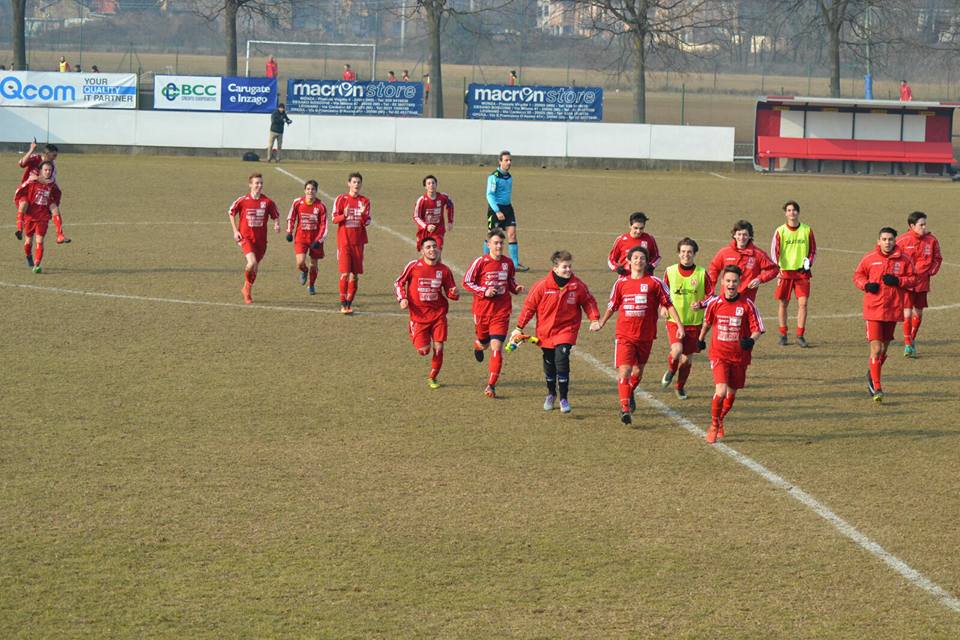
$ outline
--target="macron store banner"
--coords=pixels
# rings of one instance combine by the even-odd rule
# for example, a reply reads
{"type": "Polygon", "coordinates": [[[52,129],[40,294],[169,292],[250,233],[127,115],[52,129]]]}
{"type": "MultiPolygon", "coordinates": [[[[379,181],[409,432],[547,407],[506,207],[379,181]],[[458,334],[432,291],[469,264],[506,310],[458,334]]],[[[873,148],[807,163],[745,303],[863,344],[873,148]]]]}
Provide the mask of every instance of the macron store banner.
{"type": "Polygon", "coordinates": [[[514,86],[470,83],[466,97],[468,118],[475,119],[504,120],[580,121],[601,121],[603,117],[603,90],[599,87],[514,86]]]}
{"type": "Polygon", "coordinates": [[[135,109],[137,100],[137,74],[12,71],[0,71],[0,106],[135,109]]]}
{"type": "Polygon", "coordinates": [[[275,110],[278,102],[278,86],[275,78],[157,75],[154,79],[154,110],[161,110],[269,113],[275,110]]]}
{"type": "Polygon", "coordinates": [[[398,117],[423,115],[424,87],[422,82],[351,81],[290,79],[287,86],[287,111],[291,113],[317,115],[374,116],[389,116],[398,117]]]}

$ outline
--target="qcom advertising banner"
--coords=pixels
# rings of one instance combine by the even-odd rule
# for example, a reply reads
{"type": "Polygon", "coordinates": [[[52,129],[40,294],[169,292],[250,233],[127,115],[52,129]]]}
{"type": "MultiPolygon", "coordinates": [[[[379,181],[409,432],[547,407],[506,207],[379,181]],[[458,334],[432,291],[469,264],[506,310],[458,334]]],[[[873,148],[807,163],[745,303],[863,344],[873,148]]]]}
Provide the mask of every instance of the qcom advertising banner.
{"type": "Polygon", "coordinates": [[[137,74],[95,73],[71,73],[20,71],[0,71],[0,106],[135,109],[137,100],[137,74]]]}

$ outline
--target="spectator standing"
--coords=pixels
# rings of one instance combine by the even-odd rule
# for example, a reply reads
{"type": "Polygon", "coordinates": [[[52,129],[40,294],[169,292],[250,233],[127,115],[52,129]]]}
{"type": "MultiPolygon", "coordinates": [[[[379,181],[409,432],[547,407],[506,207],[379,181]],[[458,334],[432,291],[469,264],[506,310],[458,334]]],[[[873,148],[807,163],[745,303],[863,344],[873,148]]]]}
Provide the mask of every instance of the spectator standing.
{"type": "Polygon", "coordinates": [[[279,103],[276,110],[271,115],[271,122],[267,154],[267,162],[269,162],[273,153],[274,140],[276,142],[276,160],[279,165],[281,157],[282,141],[285,125],[293,123],[285,113],[285,103],[279,103]]]}
{"type": "Polygon", "coordinates": [[[60,56],[58,63],[58,68],[59,72],[69,72],[71,67],[64,56],[60,56]]]}
{"type": "Polygon", "coordinates": [[[510,70],[507,84],[510,86],[517,86],[518,82],[517,70],[510,70]]]}
{"type": "Polygon", "coordinates": [[[912,89],[906,80],[901,80],[900,87],[899,86],[900,101],[906,102],[908,101],[912,101],[913,99],[912,89]]]}
{"type": "Polygon", "coordinates": [[[401,80],[405,82],[410,81],[409,72],[407,69],[403,69],[401,80]]]}
{"type": "Polygon", "coordinates": [[[388,72],[387,82],[397,82],[397,78],[394,71],[392,71],[392,70],[388,72]]]}
{"type": "Polygon", "coordinates": [[[343,73],[341,78],[345,81],[356,81],[357,79],[356,73],[352,69],[350,64],[345,64],[343,73]]]}
{"type": "Polygon", "coordinates": [[[267,59],[265,67],[266,77],[269,78],[278,78],[278,64],[273,55],[269,55],[267,59]]]}

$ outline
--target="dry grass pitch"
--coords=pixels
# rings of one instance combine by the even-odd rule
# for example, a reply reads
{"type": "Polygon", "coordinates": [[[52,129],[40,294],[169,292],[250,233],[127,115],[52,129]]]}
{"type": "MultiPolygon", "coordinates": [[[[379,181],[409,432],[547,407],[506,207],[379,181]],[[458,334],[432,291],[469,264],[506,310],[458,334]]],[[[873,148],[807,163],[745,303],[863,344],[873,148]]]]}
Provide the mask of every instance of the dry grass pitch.
{"type": "MultiPolygon", "coordinates": [[[[497,401],[482,397],[485,369],[473,362],[468,302],[454,303],[441,390],[426,386],[427,361],[415,355],[391,283],[412,254],[410,213],[423,175],[433,171],[457,202],[457,223],[447,241],[446,262],[464,268],[481,248],[485,168],[291,162],[282,168],[339,194],[351,169],[361,169],[376,222],[353,318],[337,314],[335,263],[322,261],[318,295],[310,298],[297,281],[291,247],[274,234],[249,308],[241,304],[241,260],[223,210],[244,188],[251,167],[265,171],[266,191],[285,210],[301,185],[273,168],[229,159],[64,155],[59,163],[69,246],[49,245],[42,276],[27,271],[8,216],[0,265],[0,328],[5,336],[0,413],[0,635],[7,637],[675,637],[956,638],[960,632],[960,613],[903,577],[798,501],[684,429],[657,407],[641,401],[635,430],[618,423],[615,385],[604,370],[612,358],[612,329],[583,337],[575,351],[601,361],[573,360],[572,415],[544,414],[539,352],[528,345],[507,357],[497,401]]],[[[574,268],[602,301],[611,286],[605,255],[632,210],[643,209],[665,253],[685,234],[700,240],[704,264],[728,237],[733,220],[749,217],[766,247],[787,198],[798,199],[822,249],[816,264],[807,350],[777,347],[771,284],[758,298],[768,327],[728,423],[727,444],[821,501],[863,534],[954,596],[960,595],[960,500],[956,472],[960,403],[957,271],[956,185],[935,181],[539,169],[516,159],[514,177],[525,285],[546,274],[549,253],[561,247],[574,252],[574,268]],[[893,353],[884,370],[885,404],[876,407],[865,391],[866,352],[852,270],[884,224],[903,230],[909,210],[926,210],[948,261],[934,285],[914,361],[893,353]]],[[[667,343],[661,334],[641,386],[678,415],[704,428],[709,418],[710,375],[702,355],[695,363],[685,403],[659,390],[667,343]]],[[[7,153],[0,176],[11,190],[19,175],[7,153]]]]}

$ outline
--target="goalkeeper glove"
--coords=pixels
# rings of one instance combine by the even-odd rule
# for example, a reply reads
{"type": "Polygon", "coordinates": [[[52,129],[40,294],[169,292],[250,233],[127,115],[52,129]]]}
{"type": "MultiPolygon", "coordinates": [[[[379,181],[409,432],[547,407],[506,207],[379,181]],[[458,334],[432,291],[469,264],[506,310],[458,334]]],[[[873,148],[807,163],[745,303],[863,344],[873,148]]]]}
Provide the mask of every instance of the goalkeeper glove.
{"type": "Polygon", "coordinates": [[[747,351],[751,351],[755,343],[754,339],[750,337],[741,338],[740,343],[741,348],[747,351]]]}
{"type": "Polygon", "coordinates": [[[803,259],[803,261],[800,270],[801,273],[808,275],[812,272],[810,271],[811,263],[809,257],[803,259]]]}
{"type": "Polygon", "coordinates": [[[897,276],[890,274],[884,274],[882,278],[884,284],[894,287],[899,286],[900,282],[899,278],[897,276]]]}
{"type": "Polygon", "coordinates": [[[315,250],[319,250],[322,246],[321,242],[317,241],[314,241],[311,246],[311,248],[315,250]]]}
{"type": "Polygon", "coordinates": [[[625,276],[629,275],[630,272],[624,267],[623,266],[619,266],[616,271],[617,274],[621,276],[625,276]]]}
{"type": "Polygon", "coordinates": [[[288,242],[292,242],[293,240],[293,235],[289,233],[287,234],[286,235],[286,241],[288,242]]]}
{"type": "Polygon", "coordinates": [[[655,267],[651,264],[647,264],[646,269],[646,273],[649,275],[653,275],[655,270],[655,267]]]}
{"type": "Polygon", "coordinates": [[[707,346],[705,341],[703,340],[698,340],[697,344],[698,352],[701,352],[705,350],[707,346]]]}
{"type": "Polygon", "coordinates": [[[15,236],[17,240],[22,240],[23,238],[23,234],[22,230],[18,229],[15,232],[15,236]]]}
{"type": "Polygon", "coordinates": [[[864,288],[866,292],[874,294],[878,293],[880,291],[880,287],[879,283],[871,282],[867,282],[864,288]]]}

